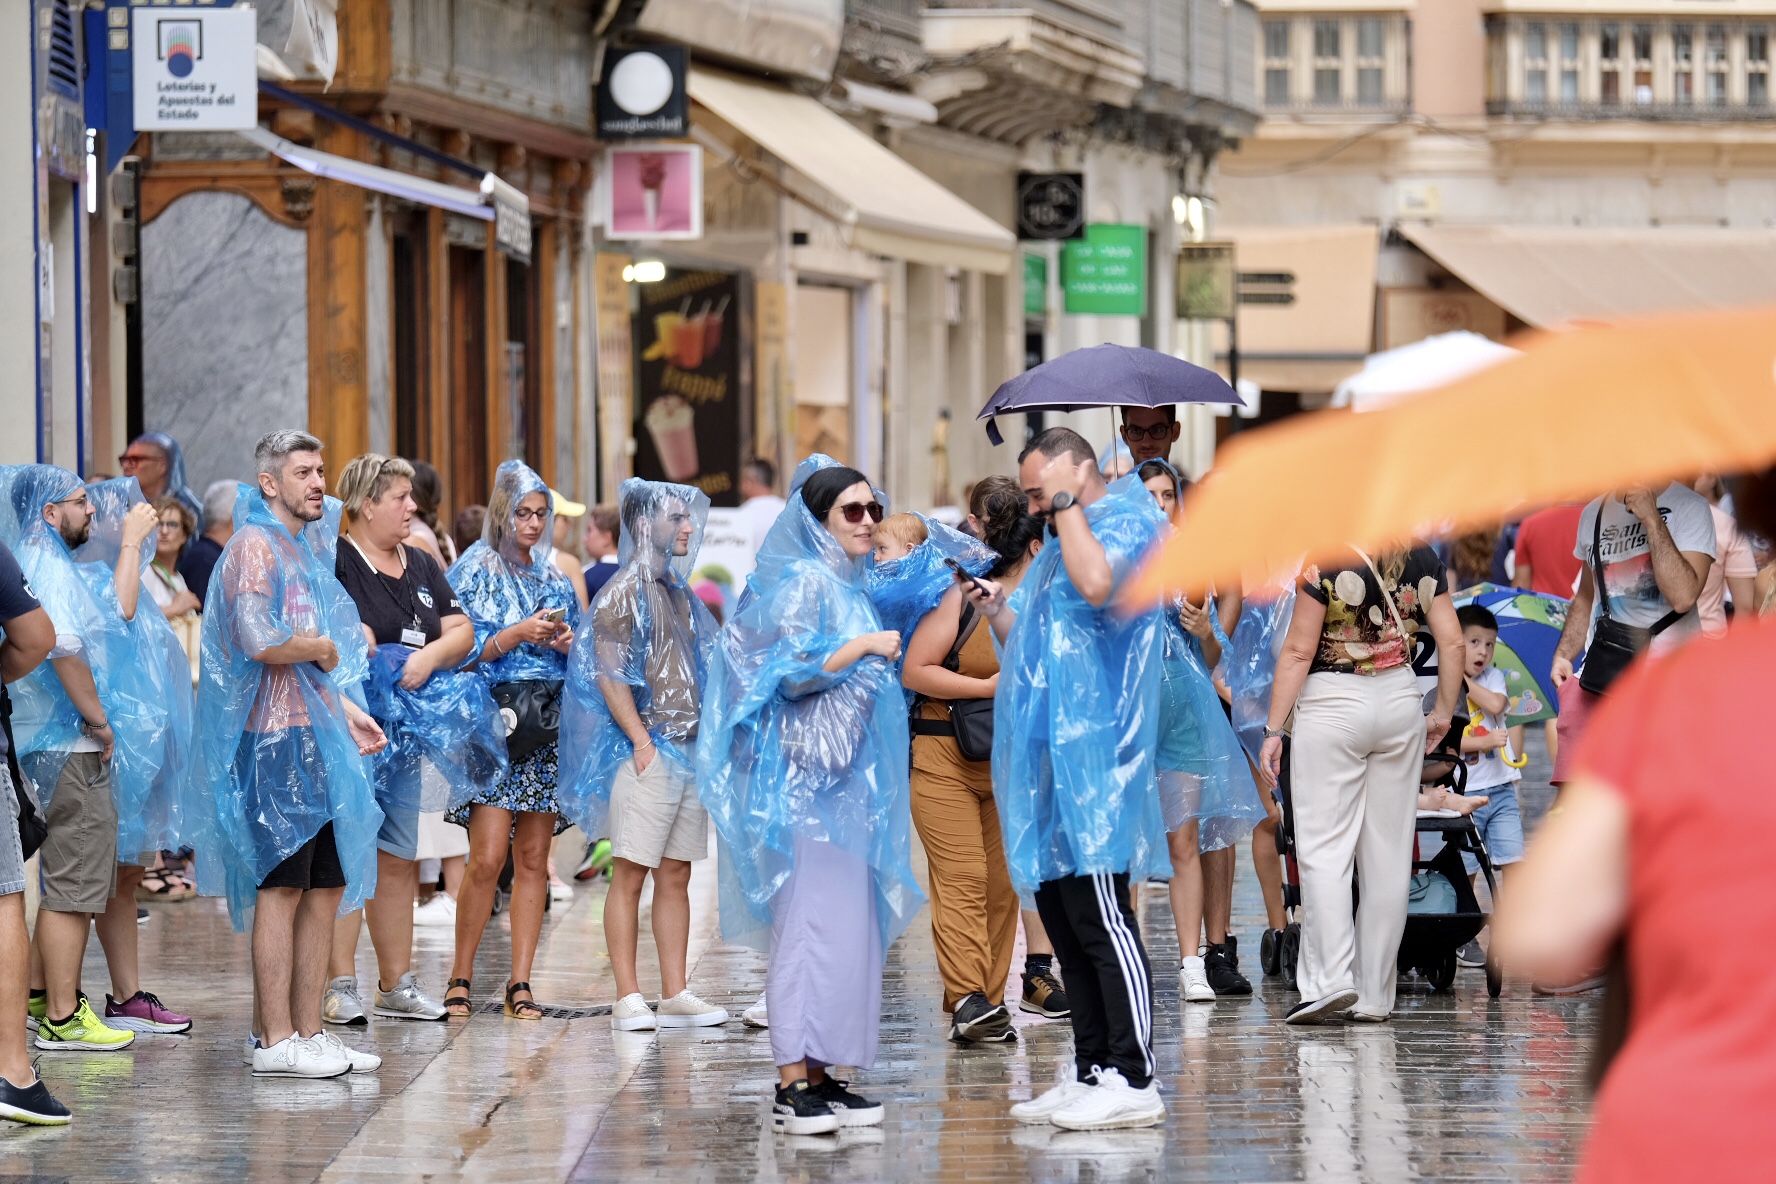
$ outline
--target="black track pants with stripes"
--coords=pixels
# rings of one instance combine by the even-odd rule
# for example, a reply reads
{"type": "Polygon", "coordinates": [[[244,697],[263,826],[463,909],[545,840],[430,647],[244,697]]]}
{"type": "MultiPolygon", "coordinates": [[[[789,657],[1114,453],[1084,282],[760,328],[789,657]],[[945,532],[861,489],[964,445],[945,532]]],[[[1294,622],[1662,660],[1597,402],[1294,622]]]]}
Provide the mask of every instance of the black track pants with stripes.
{"type": "Polygon", "coordinates": [[[1070,1005],[1078,1078],[1085,1081],[1094,1067],[1116,1068],[1135,1089],[1150,1083],[1155,1070],[1152,1048],[1152,979],[1148,961],[1130,905],[1129,878],[1125,873],[1068,877],[1040,884],[1034,899],[1057,955],[1070,1005]]]}

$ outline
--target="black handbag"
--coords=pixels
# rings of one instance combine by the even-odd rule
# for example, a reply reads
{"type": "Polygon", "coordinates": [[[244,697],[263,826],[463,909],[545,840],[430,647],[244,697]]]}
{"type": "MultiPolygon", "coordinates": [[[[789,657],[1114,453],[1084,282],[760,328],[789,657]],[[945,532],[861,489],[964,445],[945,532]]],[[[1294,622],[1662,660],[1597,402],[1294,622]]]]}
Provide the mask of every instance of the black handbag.
{"type": "Polygon", "coordinates": [[[1669,612],[1649,628],[1629,625],[1610,617],[1602,564],[1600,559],[1602,514],[1607,505],[1607,499],[1600,506],[1595,520],[1592,557],[1594,593],[1601,610],[1578,677],[1581,688],[1594,695],[1602,695],[1651,644],[1652,639],[1682,619],[1682,613],[1669,612]]]}
{"type": "Polygon", "coordinates": [[[542,748],[558,741],[563,687],[563,680],[519,680],[495,685],[489,689],[504,723],[509,763],[515,766],[542,748]]]}
{"type": "Polygon", "coordinates": [[[17,810],[16,821],[23,859],[28,861],[48,838],[48,828],[45,819],[37,813],[17,761],[11,724],[12,706],[9,694],[0,685],[0,729],[3,729],[6,746],[6,764],[11,781],[17,810]]]}
{"type": "MultiPolygon", "coordinates": [[[[948,701],[949,722],[918,718],[915,713],[926,698],[921,697],[914,703],[911,730],[914,734],[948,736],[954,739],[963,759],[973,762],[989,761],[992,755],[995,700],[991,698],[948,701]]],[[[981,619],[972,603],[964,602],[956,640],[943,663],[943,667],[955,673],[959,667],[959,654],[981,619]]]]}

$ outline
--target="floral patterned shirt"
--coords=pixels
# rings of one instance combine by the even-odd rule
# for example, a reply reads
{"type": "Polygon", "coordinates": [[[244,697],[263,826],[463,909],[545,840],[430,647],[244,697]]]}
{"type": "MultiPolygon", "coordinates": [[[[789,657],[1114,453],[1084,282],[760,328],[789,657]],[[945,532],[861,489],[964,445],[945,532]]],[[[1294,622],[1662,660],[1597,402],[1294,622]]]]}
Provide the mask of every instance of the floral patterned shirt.
{"type": "MultiPolygon", "coordinates": [[[[1431,548],[1419,546],[1407,551],[1404,568],[1398,578],[1387,582],[1385,593],[1367,564],[1358,557],[1353,565],[1322,569],[1310,566],[1303,574],[1300,593],[1327,606],[1319,644],[1310,672],[1331,672],[1373,675],[1411,663],[1409,638],[1427,630],[1427,608],[1436,595],[1449,591],[1446,569],[1431,548]],[[1382,596],[1391,597],[1407,635],[1402,635],[1382,596]]],[[[1385,574],[1389,565],[1385,557],[1376,557],[1376,566],[1385,574]]]]}

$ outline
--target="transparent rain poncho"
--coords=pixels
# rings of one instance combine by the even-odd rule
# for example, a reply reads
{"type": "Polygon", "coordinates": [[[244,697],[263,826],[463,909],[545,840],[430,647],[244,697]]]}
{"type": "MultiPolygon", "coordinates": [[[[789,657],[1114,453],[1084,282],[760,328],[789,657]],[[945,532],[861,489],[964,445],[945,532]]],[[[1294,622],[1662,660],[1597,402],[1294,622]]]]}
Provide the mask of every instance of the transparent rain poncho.
{"type": "Polygon", "coordinates": [[[375,891],[376,835],[383,817],[375,799],[367,763],[349,732],[342,695],[363,706],[362,684],[368,671],[367,643],[354,604],[334,575],[340,503],[328,497],[324,517],[291,534],[256,487],[243,485],[234,510],[235,532],[218,561],[204,615],[196,742],[201,762],[187,809],[201,892],[227,897],[235,927],[246,929],[260,881],[329,823],[347,881],[341,914],[357,909],[375,891]],[[330,638],[338,650],[339,663],[329,675],[314,663],[264,664],[254,657],[299,635],[330,638]]]}
{"type": "Polygon", "coordinates": [[[1243,748],[1254,763],[1260,758],[1278,656],[1291,619],[1295,596],[1293,580],[1286,587],[1265,589],[1247,594],[1233,634],[1224,644],[1224,652],[1219,671],[1230,692],[1234,730],[1243,748]]]}
{"type": "MultiPolygon", "coordinates": [[[[1225,714],[1199,640],[1184,628],[1175,601],[1163,612],[1161,682],[1156,767],[1164,824],[1168,832],[1193,820],[1199,823],[1199,850],[1208,852],[1229,846],[1241,839],[1266,816],[1242,748],[1225,714]]],[[[1218,629],[1218,617],[1211,603],[1210,613],[1218,629]]]]}
{"type": "Polygon", "coordinates": [[[885,628],[901,633],[904,643],[925,615],[932,611],[956,580],[945,560],[954,560],[971,575],[982,576],[997,561],[997,555],[981,541],[921,514],[929,537],[900,558],[868,567],[867,590],[885,628]]]}
{"type": "MultiPolygon", "coordinates": [[[[76,496],[84,487],[75,474],[54,465],[0,466],[0,537],[11,546],[25,578],[55,626],[58,650],[66,645],[88,668],[116,740],[108,771],[118,816],[119,859],[133,859],[144,853],[172,717],[159,680],[160,661],[146,633],[124,620],[114,586],[115,546],[109,562],[81,563],[56,528],[43,517],[44,506],[76,496]]],[[[34,785],[40,805],[47,811],[63,768],[81,737],[82,716],[63,688],[52,661],[46,661],[9,689],[14,704],[13,727],[21,769],[34,785]]],[[[151,828],[160,833],[177,820],[162,809],[151,828]]],[[[143,591],[136,616],[159,613],[143,591]]]]}
{"type": "MultiPolygon", "coordinates": [[[[1161,647],[1158,611],[1126,617],[1112,607],[1094,608],[1079,594],[1065,572],[1059,540],[1051,539],[1029,566],[1008,607],[1018,616],[1001,650],[992,768],[1008,866],[1015,888],[1027,897],[1043,882],[1076,875],[1126,872],[1137,878],[1169,876],[1169,863],[1155,777],[1161,647]]],[[[1132,475],[1111,483],[1108,494],[1083,511],[1112,568],[1113,588],[1119,589],[1164,530],[1165,517],[1138,478],[1132,475]]]]}
{"type": "Polygon", "coordinates": [[[734,615],[720,633],[711,656],[697,750],[701,796],[723,841],[721,920],[728,941],[768,949],[773,899],[793,872],[797,840],[833,843],[870,866],[875,893],[874,914],[884,951],[923,904],[910,864],[909,747],[905,701],[890,662],[867,656],[839,673],[826,673],[823,665],[845,642],[883,627],[866,591],[866,558],[851,559],[798,495],[809,476],[838,462],[817,454],[797,467],[787,505],[768,534],[734,615]]]}
{"type": "Polygon", "coordinates": [[[504,729],[484,676],[477,669],[436,670],[418,688],[408,689],[399,684],[407,662],[417,649],[399,644],[381,644],[369,658],[369,675],[364,685],[367,710],[383,729],[389,744],[370,759],[377,799],[386,813],[398,810],[405,814],[444,811],[450,801],[501,779],[508,770],[504,729]],[[424,762],[437,771],[438,777],[422,777],[424,762]]]}
{"type": "MultiPolygon", "coordinates": [[[[139,591],[136,610],[128,625],[154,687],[155,701],[164,711],[164,723],[130,718],[112,721],[116,734],[131,733],[131,743],[158,750],[158,773],[138,815],[119,814],[119,858],[180,846],[183,841],[181,816],[185,784],[194,772],[193,730],[195,705],[190,661],[177,634],[144,585],[139,591]]],[[[86,485],[88,497],[95,510],[90,537],[76,552],[82,574],[91,585],[112,581],[121,550],[123,521],[133,506],[146,503],[136,478],[126,477],[86,485]]],[[[153,561],[156,535],[150,534],[142,547],[140,579],[153,561]]]]}
{"type": "MultiPolygon", "coordinates": [[[[551,561],[553,512],[547,484],[523,462],[509,459],[498,466],[482,539],[470,546],[446,574],[475,630],[475,653],[481,653],[494,633],[544,609],[564,609],[567,626],[578,627],[579,609],[573,586],[551,561]],[[524,551],[517,542],[516,512],[525,496],[541,491],[547,505],[538,544],[524,551]],[[494,519],[495,506],[504,506],[503,523],[494,519]]],[[[509,682],[563,679],[567,657],[546,645],[520,643],[505,655],[480,665],[490,687],[509,682]]]]}
{"type": "Polygon", "coordinates": [[[561,732],[557,797],[562,813],[589,835],[605,835],[611,789],[619,767],[634,756],[634,746],[610,712],[600,680],[628,687],[637,714],[655,745],[654,759],[666,759],[688,779],[694,774],[696,738],[710,653],[718,628],[706,605],[692,592],[689,583],[708,517],[710,500],[702,491],[685,485],[629,479],[621,485],[619,567],[600,592],[591,610],[591,625],[576,636],[569,660],[561,732]]]}
{"type": "Polygon", "coordinates": [[[201,529],[204,522],[204,513],[202,503],[188,483],[182,450],[176,439],[165,433],[156,431],[143,434],[139,439],[160,448],[167,456],[167,476],[165,494],[174,497],[191,510],[201,529]]]}

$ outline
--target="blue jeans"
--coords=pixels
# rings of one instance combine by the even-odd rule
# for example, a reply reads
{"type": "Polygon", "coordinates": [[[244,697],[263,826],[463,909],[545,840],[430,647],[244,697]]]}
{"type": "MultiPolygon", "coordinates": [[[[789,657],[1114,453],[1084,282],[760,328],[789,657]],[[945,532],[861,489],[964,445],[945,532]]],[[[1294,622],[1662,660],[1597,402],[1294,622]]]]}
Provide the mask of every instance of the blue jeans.
{"type": "MultiPolygon", "coordinates": [[[[1521,813],[1517,797],[1517,787],[1514,782],[1490,787],[1467,789],[1469,796],[1487,796],[1489,803],[1473,813],[1472,818],[1484,841],[1490,861],[1496,869],[1523,859],[1525,845],[1521,813]]],[[[1463,857],[1467,870],[1471,875],[1479,870],[1478,860],[1472,855],[1464,852],[1463,857]]]]}

